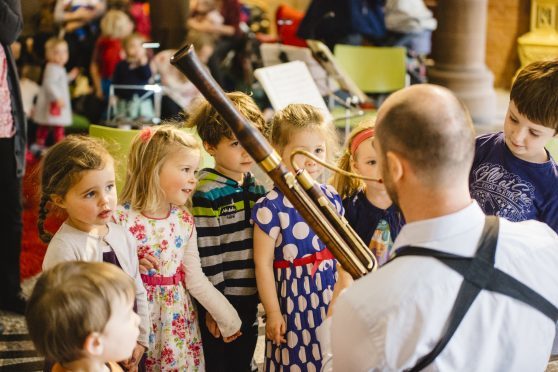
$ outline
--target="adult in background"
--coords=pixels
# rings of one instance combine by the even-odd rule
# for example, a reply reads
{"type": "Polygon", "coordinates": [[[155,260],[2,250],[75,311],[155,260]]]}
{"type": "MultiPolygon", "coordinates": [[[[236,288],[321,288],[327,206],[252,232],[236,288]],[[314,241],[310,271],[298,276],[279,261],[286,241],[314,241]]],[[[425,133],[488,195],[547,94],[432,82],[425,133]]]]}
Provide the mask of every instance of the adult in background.
{"type": "Polygon", "coordinates": [[[230,51],[240,52],[246,40],[240,28],[240,4],[239,0],[219,0],[215,2],[222,17],[222,22],[211,22],[210,19],[215,17],[201,17],[202,21],[197,17],[195,13],[197,9],[203,8],[207,9],[206,3],[209,2],[202,0],[192,1],[192,14],[188,21],[188,30],[208,34],[216,38],[216,42],[214,47],[214,51],[209,59],[207,64],[213,77],[225,90],[234,90],[234,84],[228,84],[225,78],[222,63],[230,51]]]}
{"type": "Polygon", "coordinates": [[[2,209],[0,216],[0,231],[2,255],[0,262],[0,309],[23,314],[25,309],[25,302],[20,296],[20,261],[22,226],[22,206],[21,193],[22,179],[25,167],[25,155],[27,130],[15,62],[13,58],[10,46],[18,37],[23,26],[20,0],[0,0],[0,205],[2,209]]]}
{"type": "Polygon", "coordinates": [[[534,220],[515,223],[485,215],[469,194],[468,177],[474,154],[474,132],[469,115],[454,95],[444,88],[431,85],[415,85],[395,93],[386,100],[379,111],[376,123],[376,138],[373,145],[378,154],[383,179],[390,197],[401,209],[407,222],[394,243],[396,258],[379,270],[357,281],[338,298],[333,310],[331,334],[333,366],[335,371],[392,370],[405,370],[409,368],[450,371],[508,371],[545,370],[554,340],[558,300],[558,235],[546,225],[534,220]],[[462,259],[444,263],[438,258],[414,255],[408,246],[429,248],[443,253],[475,258],[473,266],[462,259]],[[419,363],[447,333],[449,341],[429,362],[419,363]],[[465,311],[464,316],[452,336],[445,331],[455,325],[453,307],[465,311]],[[508,280],[503,289],[516,289],[519,285],[515,280],[530,288],[508,295],[500,294],[502,278],[508,280]],[[448,266],[460,261],[467,270],[466,278],[448,266]],[[490,225],[494,234],[482,230],[490,225]],[[470,307],[461,299],[469,297],[470,307]],[[489,284],[474,297],[469,296],[489,284]],[[500,270],[489,274],[494,266],[500,270]]]}
{"type": "Polygon", "coordinates": [[[105,13],[107,5],[105,0],[56,0],[54,11],[54,21],[62,25],[65,34],[64,37],[68,44],[70,52],[69,60],[65,68],[69,71],[76,67],[81,68],[86,73],[88,73],[96,41],[100,33],[99,20],[105,13]]]}

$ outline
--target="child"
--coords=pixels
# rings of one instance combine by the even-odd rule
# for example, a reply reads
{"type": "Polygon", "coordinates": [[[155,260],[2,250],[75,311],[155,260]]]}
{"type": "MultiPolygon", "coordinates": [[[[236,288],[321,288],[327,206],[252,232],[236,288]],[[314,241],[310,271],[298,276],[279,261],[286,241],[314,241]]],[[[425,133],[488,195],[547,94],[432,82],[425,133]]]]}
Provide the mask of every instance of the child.
{"type": "Polygon", "coordinates": [[[377,165],[378,156],[372,145],[374,137],[374,125],[365,123],[355,128],[349,137],[345,151],[338,161],[339,168],[365,176],[377,179],[376,181],[364,181],[336,173],[332,179],[331,184],[339,193],[342,199],[345,210],[345,217],[363,241],[374,253],[379,265],[383,265],[391,257],[393,243],[404,222],[403,216],[399,210],[392,202],[381,179],[381,172],[377,165]]]}
{"type": "Polygon", "coordinates": [[[30,336],[37,351],[50,360],[56,361],[52,369],[53,372],[85,371],[123,371],[116,362],[128,358],[132,353],[138,339],[140,318],[133,310],[135,290],[133,279],[111,264],[73,261],[58,264],[41,275],[36,284],[29,300],[26,315],[26,321],[30,336]]]}
{"type": "MultiPolygon", "coordinates": [[[[117,64],[113,74],[112,83],[116,85],[144,85],[149,83],[152,73],[146,50],[143,46],[144,38],[140,35],[135,33],[123,39],[123,46],[126,58],[117,64]]],[[[153,118],[154,112],[152,100],[143,97],[151,93],[140,89],[116,89],[115,94],[119,99],[117,106],[117,113],[129,119],[141,118],[144,120],[149,120],[153,118]]]]}
{"type": "Polygon", "coordinates": [[[133,141],[129,155],[127,175],[121,200],[124,204],[118,208],[117,221],[123,225],[130,236],[138,244],[138,256],[144,261],[149,260],[154,267],[141,276],[147,289],[152,325],[146,363],[148,370],[204,371],[204,359],[196,310],[189,295],[194,296],[215,318],[220,332],[228,341],[238,337],[241,323],[237,313],[222,294],[212,285],[201,270],[194,219],[184,206],[194,191],[196,183],[195,175],[200,158],[200,146],[194,137],[172,125],[163,125],[144,129],[133,141]]]}
{"type": "Polygon", "coordinates": [[[519,221],[534,219],[547,223],[554,231],[558,231],[558,167],[555,161],[544,147],[556,134],[558,129],[558,99],[555,93],[555,88],[558,84],[558,58],[550,61],[540,61],[532,63],[521,70],[512,86],[509,105],[504,124],[504,131],[492,134],[482,135],[477,138],[475,155],[469,179],[471,196],[475,199],[486,214],[500,216],[512,221],[519,221]]]}
{"type": "Polygon", "coordinates": [[[44,149],[48,135],[52,130],[55,144],[64,139],[64,127],[72,125],[72,113],[68,83],[77,76],[78,70],[74,69],[71,73],[67,73],[64,67],[68,59],[68,45],[63,39],[51,38],[46,43],[45,48],[47,63],[44,73],[40,92],[38,96],[33,119],[38,125],[36,133],[36,144],[38,149],[44,149]]]}
{"type": "MultiPolygon", "coordinates": [[[[207,101],[203,101],[192,113],[185,126],[196,127],[206,149],[215,159],[215,169],[203,169],[198,176],[199,180],[193,199],[193,212],[198,230],[198,244],[203,270],[215,287],[221,291],[238,312],[243,324],[241,337],[228,345],[215,337],[219,335],[215,330],[215,321],[202,307],[200,314],[207,371],[249,371],[258,336],[257,307],[258,301],[253,258],[253,226],[250,220],[251,209],[257,200],[265,194],[264,188],[257,183],[250,170],[254,163],[252,159],[242,147],[222,118],[207,101]]],[[[250,97],[243,93],[233,92],[226,95],[255,128],[262,131],[264,122],[261,112],[250,97]]]]}
{"type": "Polygon", "coordinates": [[[104,99],[108,97],[110,84],[117,64],[122,60],[124,52],[122,46],[122,39],[130,35],[133,30],[133,24],[129,16],[121,10],[109,10],[101,20],[101,35],[97,40],[90,69],[92,78],[94,84],[96,95],[100,98],[104,99]]]}
{"type": "MultiPolygon", "coordinates": [[[[161,107],[161,119],[165,119],[180,116],[180,112],[189,112],[190,108],[201,98],[201,94],[194,84],[185,77],[186,76],[170,63],[171,58],[177,51],[173,49],[167,49],[156,54],[152,61],[155,68],[160,77],[165,93],[162,98],[161,107]]],[[[197,55],[202,63],[206,64],[213,51],[213,40],[206,35],[198,33],[197,34],[189,33],[188,35],[187,42],[193,45],[197,55]]]]}
{"type": "MultiPolygon", "coordinates": [[[[325,320],[336,277],[336,260],[298,212],[278,188],[274,188],[254,206],[252,217],[256,225],[254,229],[254,255],[258,290],[267,316],[266,329],[265,370],[321,370],[321,350],[316,335],[316,328],[325,320]]],[[[271,124],[271,142],[291,171],[294,171],[289,157],[294,150],[303,149],[323,159],[332,154],[335,141],[335,130],[318,108],[304,104],[291,104],[275,114],[271,124]]],[[[315,179],[321,174],[323,168],[311,159],[297,155],[295,161],[315,179]]],[[[339,212],[343,212],[340,198],[332,187],[321,185],[322,190],[339,212]]]]}
{"type": "Polygon", "coordinates": [[[139,275],[138,262],[135,245],[128,239],[124,228],[110,221],[116,206],[116,196],[114,162],[110,155],[100,142],[90,137],[78,136],[70,136],[49,149],[41,163],[41,194],[38,224],[39,233],[42,240],[49,243],[43,262],[43,270],[48,269],[60,262],[76,260],[113,263],[135,279],[137,313],[141,317],[140,336],[132,357],[125,365],[129,370],[135,370],[148,344],[148,328],[150,323],[148,313],[146,292],[139,275]],[[47,206],[49,202],[64,210],[68,217],[53,237],[44,230],[44,221],[48,213],[47,206]]]}

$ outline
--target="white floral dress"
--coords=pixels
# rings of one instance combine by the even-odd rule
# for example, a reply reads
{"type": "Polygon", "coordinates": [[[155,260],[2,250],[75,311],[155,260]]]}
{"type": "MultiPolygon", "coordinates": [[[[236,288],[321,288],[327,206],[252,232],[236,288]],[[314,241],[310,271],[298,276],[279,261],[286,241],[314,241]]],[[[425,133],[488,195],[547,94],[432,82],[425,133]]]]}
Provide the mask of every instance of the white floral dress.
{"type": "MultiPolygon", "coordinates": [[[[149,337],[149,347],[147,354],[146,366],[148,371],[204,371],[205,369],[197,312],[192,300],[183,280],[177,284],[163,285],[150,285],[145,283],[145,277],[142,275],[147,292],[148,302],[152,325],[149,337]]],[[[138,212],[130,209],[128,205],[119,206],[115,218],[117,223],[123,225],[136,241],[140,258],[148,253],[158,258],[160,265],[158,270],[152,270],[148,275],[153,276],[171,277],[182,269],[184,255],[190,240],[196,241],[193,217],[184,209],[172,205],[168,217],[161,219],[149,218],[138,212]]]]}

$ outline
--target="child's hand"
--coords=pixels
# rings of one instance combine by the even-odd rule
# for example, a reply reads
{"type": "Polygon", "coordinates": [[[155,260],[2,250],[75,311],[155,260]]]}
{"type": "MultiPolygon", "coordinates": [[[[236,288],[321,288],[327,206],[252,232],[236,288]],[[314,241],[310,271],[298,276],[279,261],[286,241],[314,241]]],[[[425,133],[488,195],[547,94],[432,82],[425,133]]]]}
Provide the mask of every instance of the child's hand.
{"type": "Polygon", "coordinates": [[[156,269],[160,268],[159,267],[159,261],[157,258],[150,254],[145,254],[144,256],[140,258],[139,263],[139,270],[141,274],[148,275],[149,270],[156,269]]]}
{"type": "Polygon", "coordinates": [[[226,337],[223,337],[223,341],[226,343],[229,343],[235,340],[242,335],[242,332],[239,330],[234,334],[230,336],[226,337]]]}
{"type": "Polygon", "coordinates": [[[142,66],[146,65],[149,61],[146,53],[142,53],[139,57],[139,65],[142,66]]]}
{"type": "Polygon", "coordinates": [[[206,313],[205,322],[207,327],[209,331],[215,338],[219,338],[221,335],[220,331],[216,322],[211,315],[212,314],[206,313]]]}
{"type": "Polygon", "coordinates": [[[123,363],[128,372],[137,372],[138,370],[138,365],[146,349],[144,346],[138,343],[135,347],[134,349],[131,357],[123,363]]]}
{"type": "Polygon", "coordinates": [[[72,81],[76,79],[80,72],[79,68],[75,67],[68,73],[68,79],[72,81]]]}
{"type": "Polygon", "coordinates": [[[266,327],[266,337],[274,342],[274,344],[279,345],[282,343],[286,343],[286,340],[284,336],[286,332],[286,324],[280,311],[276,311],[267,314],[266,327]]]}

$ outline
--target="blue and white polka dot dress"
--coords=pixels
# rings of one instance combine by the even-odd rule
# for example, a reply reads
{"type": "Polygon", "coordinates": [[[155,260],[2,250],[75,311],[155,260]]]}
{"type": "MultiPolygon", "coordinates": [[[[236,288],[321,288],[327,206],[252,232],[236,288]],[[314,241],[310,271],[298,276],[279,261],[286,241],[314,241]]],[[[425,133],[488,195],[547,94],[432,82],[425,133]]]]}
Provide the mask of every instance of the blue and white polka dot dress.
{"type": "MultiPolygon", "coordinates": [[[[276,285],[280,308],[286,323],[287,332],[285,336],[287,343],[276,346],[270,340],[266,340],[265,359],[265,371],[321,371],[321,350],[316,335],[316,329],[326,317],[328,306],[330,302],[336,277],[335,259],[321,261],[318,269],[313,277],[311,275],[313,267],[312,263],[301,266],[274,269],[275,273],[276,285]]],[[[281,191],[275,188],[258,201],[252,211],[252,218],[259,228],[276,241],[274,256],[275,261],[291,261],[325,250],[325,246],[281,191]]],[[[322,190],[336,207],[339,213],[344,213],[340,197],[332,187],[322,185],[322,190]]]]}

